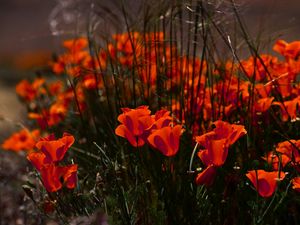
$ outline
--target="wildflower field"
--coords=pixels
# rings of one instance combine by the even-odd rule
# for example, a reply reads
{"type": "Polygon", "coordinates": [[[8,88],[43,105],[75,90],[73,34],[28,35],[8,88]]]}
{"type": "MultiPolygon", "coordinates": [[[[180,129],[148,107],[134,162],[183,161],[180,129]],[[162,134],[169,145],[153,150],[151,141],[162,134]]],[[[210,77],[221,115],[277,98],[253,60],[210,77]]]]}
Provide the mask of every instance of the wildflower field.
{"type": "Polygon", "coordinates": [[[136,9],[134,15],[125,1],[112,1],[111,8],[95,3],[92,8],[92,12],[106,11],[105,23],[99,23],[110,28],[99,31],[98,20],[92,17],[87,22],[85,32],[77,32],[62,42],[60,52],[53,52],[52,58],[16,85],[15,91],[27,111],[25,123],[15,122],[19,130],[7,135],[0,147],[5,151],[20,155],[27,165],[26,180],[21,187],[30,203],[30,210],[37,219],[29,219],[26,224],[46,224],[50,219],[58,224],[126,225],[131,224],[210,224],[214,225],[257,224],[300,224],[300,40],[288,41],[278,38],[263,44],[259,37],[252,37],[243,19],[239,2],[214,0],[172,1],[143,1],[136,9]]]}

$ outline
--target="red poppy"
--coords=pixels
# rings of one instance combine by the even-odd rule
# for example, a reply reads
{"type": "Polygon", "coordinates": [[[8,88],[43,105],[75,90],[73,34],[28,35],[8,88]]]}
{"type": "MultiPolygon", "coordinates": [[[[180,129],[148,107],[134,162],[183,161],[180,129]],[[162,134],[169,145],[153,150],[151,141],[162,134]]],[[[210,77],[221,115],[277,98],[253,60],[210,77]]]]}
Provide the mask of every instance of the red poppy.
{"type": "Polygon", "coordinates": [[[251,170],[253,171],[249,171],[246,175],[250,181],[251,181],[255,188],[262,197],[268,197],[272,196],[276,189],[277,185],[277,181],[282,180],[283,180],[285,176],[284,172],[280,172],[280,173],[276,171],[272,172],[268,172],[263,170],[251,170]]]}
{"type": "Polygon", "coordinates": [[[153,131],[147,139],[151,146],[152,146],[160,151],[163,155],[168,156],[168,157],[173,156],[178,152],[179,148],[179,144],[180,136],[183,130],[181,125],[177,125],[173,127],[169,126],[153,131]]]}

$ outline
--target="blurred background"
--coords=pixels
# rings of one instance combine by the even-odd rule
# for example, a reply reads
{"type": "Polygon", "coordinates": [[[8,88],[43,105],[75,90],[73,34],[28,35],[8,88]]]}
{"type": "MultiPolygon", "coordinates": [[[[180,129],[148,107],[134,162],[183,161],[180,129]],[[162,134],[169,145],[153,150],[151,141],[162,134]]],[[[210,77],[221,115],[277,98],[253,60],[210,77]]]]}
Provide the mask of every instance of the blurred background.
{"type": "MultiPolygon", "coordinates": [[[[5,0],[0,0],[0,118],[5,118],[5,120],[0,120],[0,143],[14,131],[19,130],[16,124],[23,121],[25,117],[25,108],[18,101],[15,91],[15,84],[22,79],[32,75],[31,69],[47,63],[51,58],[52,52],[61,52],[61,42],[65,39],[85,31],[86,19],[94,2],[101,3],[102,5],[109,4],[110,0],[5,0]]],[[[250,34],[253,38],[260,37],[271,47],[276,39],[283,39],[287,41],[300,40],[300,0],[294,0],[285,1],[279,0],[238,0],[239,10],[244,22],[248,28],[250,34]]],[[[10,152],[6,152],[0,149],[0,225],[15,224],[33,224],[26,220],[26,197],[24,202],[24,194],[21,185],[24,180],[24,176],[27,172],[26,167],[27,163],[23,156],[10,152]]],[[[123,1],[133,7],[138,0],[123,1]]],[[[98,27],[102,26],[101,22],[98,27]]]]}

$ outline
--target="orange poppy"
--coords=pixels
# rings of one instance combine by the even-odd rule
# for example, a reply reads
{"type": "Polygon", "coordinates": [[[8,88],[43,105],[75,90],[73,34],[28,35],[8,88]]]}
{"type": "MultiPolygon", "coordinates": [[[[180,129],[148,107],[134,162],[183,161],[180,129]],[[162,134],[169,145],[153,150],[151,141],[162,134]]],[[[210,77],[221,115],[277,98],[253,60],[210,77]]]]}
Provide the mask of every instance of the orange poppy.
{"type": "Polygon", "coordinates": [[[63,121],[65,118],[68,111],[68,104],[66,104],[62,102],[56,102],[52,105],[51,105],[49,110],[47,109],[42,109],[42,112],[40,113],[34,113],[32,112],[28,113],[28,117],[37,121],[38,124],[42,130],[46,129],[47,127],[51,127],[56,125],[63,121]]]}
{"type": "Polygon", "coordinates": [[[42,167],[40,172],[41,174],[41,178],[44,186],[48,192],[55,192],[62,188],[62,184],[60,181],[61,176],[62,176],[60,168],[56,166],[53,164],[47,164],[42,167]]]}
{"type": "Polygon", "coordinates": [[[71,165],[70,165],[62,167],[63,173],[63,177],[64,183],[67,188],[72,189],[76,187],[77,179],[77,175],[78,165],[74,164],[73,164],[71,165]]]}
{"type": "Polygon", "coordinates": [[[40,90],[42,93],[43,91],[39,89],[41,88],[45,81],[45,80],[41,78],[37,78],[31,83],[26,80],[23,80],[17,84],[16,89],[16,93],[22,98],[27,101],[31,101],[35,99],[38,95],[40,90]]]}
{"type": "Polygon", "coordinates": [[[277,185],[277,181],[282,180],[283,180],[285,176],[285,172],[280,172],[280,173],[276,171],[272,172],[268,172],[263,170],[251,170],[253,171],[248,171],[247,175],[246,173],[247,178],[251,181],[255,188],[262,197],[268,197],[272,196],[276,189],[277,185]]]}
{"type": "Polygon", "coordinates": [[[130,143],[132,145],[135,147],[139,147],[144,145],[145,144],[146,136],[146,130],[151,126],[153,122],[153,118],[150,115],[151,111],[149,110],[147,106],[141,106],[135,109],[123,108],[123,112],[122,114],[118,116],[118,121],[122,123],[115,130],[116,135],[126,138],[130,143]]]}
{"type": "Polygon", "coordinates": [[[222,166],[225,162],[228,154],[228,147],[227,139],[220,139],[218,140],[207,140],[207,141],[206,145],[207,149],[199,151],[198,155],[201,160],[206,166],[213,165],[217,167],[218,167],[222,166]]]}
{"type": "Polygon", "coordinates": [[[212,131],[202,135],[196,137],[196,141],[202,146],[207,148],[207,146],[206,146],[210,140],[214,140],[227,139],[226,143],[228,146],[234,144],[239,138],[247,133],[243,125],[230,124],[230,123],[219,120],[212,123],[216,126],[215,127],[212,131]]]}
{"type": "Polygon", "coordinates": [[[277,148],[276,146],[276,151],[281,153],[285,155],[291,160],[294,162],[299,163],[300,161],[300,150],[299,152],[300,146],[300,140],[288,140],[290,141],[286,141],[278,143],[277,148]]]}
{"type": "Polygon", "coordinates": [[[274,154],[273,152],[269,152],[267,155],[267,157],[261,157],[265,160],[270,164],[271,164],[274,170],[278,170],[279,168],[279,163],[281,164],[281,168],[284,168],[291,160],[287,155],[283,154],[279,154],[279,157],[278,154],[274,154]]]}
{"type": "Polygon", "coordinates": [[[2,143],[1,147],[6,150],[18,151],[27,150],[32,150],[40,136],[40,131],[36,129],[36,130],[31,131],[31,132],[26,129],[23,129],[13,134],[7,139],[2,143]]]}
{"type": "Polygon", "coordinates": [[[228,153],[229,146],[235,143],[239,138],[247,133],[243,126],[241,125],[230,124],[226,122],[220,120],[215,122],[214,121],[215,128],[211,131],[205,134],[196,137],[196,141],[205,149],[199,151],[198,156],[202,162],[207,168],[201,173],[196,177],[196,184],[204,184],[208,186],[212,184],[216,173],[216,168],[221,166],[225,163],[228,153]]]}
{"type": "Polygon", "coordinates": [[[274,97],[265,97],[267,98],[262,98],[260,99],[256,102],[255,103],[254,107],[256,112],[263,112],[267,111],[270,107],[272,103],[272,102],[274,99],[274,97]]]}
{"type": "Polygon", "coordinates": [[[70,51],[77,52],[88,46],[88,42],[87,38],[79,38],[77,39],[73,39],[67,40],[63,42],[63,46],[69,50],[70,51]]]}
{"type": "Polygon", "coordinates": [[[292,188],[297,191],[300,192],[300,177],[296,177],[292,179],[292,184],[293,184],[292,188]]]}
{"type": "Polygon", "coordinates": [[[154,116],[152,116],[154,119],[153,126],[152,124],[151,129],[159,129],[167,126],[171,123],[172,119],[172,117],[170,115],[170,111],[163,109],[158,111],[157,111],[154,116]]]}
{"type": "Polygon", "coordinates": [[[62,138],[60,138],[56,140],[42,140],[38,142],[37,143],[36,145],[37,149],[38,149],[46,155],[46,160],[50,161],[51,162],[57,162],[62,160],[64,156],[67,151],[71,146],[74,142],[75,140],[73,136],[67,133],[64,133],[62,138]]]}
{"type": "Polygon", "coordinates": [[[228,144],[231,145],[235,143],[240,137],[244,136],[247,132],[244,127],[243,125],[230,124],[230,123],[219,120],[213,123],[216,127],[214,130],[214,131],[216,134],[217,138],[224,138],[228,139],[228,144]]]}
{"type": "Polygon", "coordinates": [[[163,155],[168,156],[168,157],[173,156],[178,152],[179,148],[179,142],[181,134],[183,130],[181,125],[177,125],[173,127],[169,126],[158,129],[152,132],[147,139],[151,146],[152,146],[160,151],[163,155]]]}
{"type": "Polygon", "coordinates": [[[207,167],[207,168],[197,175],[196,180],[196,184],[199,185],[211,186],[213,184],[215,176],[216,176],[216,167],[212,165],[211,165],[207,167]]]}
{"type": "Polygon", "coordinates": [[[73,164],[74,165],[64,166],[56,166],[56,165],[52,163],[50,164],[44,165],[41,169],[41,175],[42,181],[44,186],[48,192],[55,192],[62,188],[63,184],[62,185],[61,179],[62,177],[63,182],[67,188],[72,189],[76,187],[77,177],[77,165],[73,164]]]}
{"type": "Polygon", "coordinates": [[[53,192],[57,191],[62,188],[64,183],[67,188],[72,189],[76,187],[77,179],[77,172],[78,166],[75,164],[64,166],[60,166],[56,164],[63,159],[66,152],[69,148],[74,142],[74,138],[71,134],[64,133],[62,138],[56,140],[54,135],[52,134],[44,138],[41,138],[39,142],[35,145],[40,151],[28,154],[27,158],[40,173],[41,175],[42,182],[44,186],[48,192],[53,192]]]}
{"type": "Polygon", "coordinates": [[[35,168],[36,168],[39,172],[46,163],[47,165],[46,156],[44,153],[40,152],[32,152],[27,155],[27,158],[35,168]]]}
{"type": "Polygon", "coordinates": [[[276,51],[287,58],[295,59],[299,56],[300,50],[300,41],[296,41],[289,43],[288,43],[283,40],[278,40],[275,44],[273,48],[274,51],[276,51]]]}

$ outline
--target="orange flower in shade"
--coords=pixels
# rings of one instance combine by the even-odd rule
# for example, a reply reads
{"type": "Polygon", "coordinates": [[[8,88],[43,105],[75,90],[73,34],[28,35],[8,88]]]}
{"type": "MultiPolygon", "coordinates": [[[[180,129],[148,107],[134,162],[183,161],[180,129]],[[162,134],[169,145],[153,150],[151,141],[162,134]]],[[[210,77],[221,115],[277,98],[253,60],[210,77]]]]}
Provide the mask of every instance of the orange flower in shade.
{"type": "Polygon", "coordinates": [[[199,185],[211,186],[213,183],[216,175],[217,169],[214,165],[211,165],[207,167],[207,168],[197,175],[196,180],[196,184],[199,185]]]}
{"type": "Polygon", "coordinates": [[[256,112],[264,112],[268,110],[272,104],[272,102],[274,99],[274,97],[266,97],[268,98],[263,98],[259,99],[256,103],[255,101],[254,107],[256,112]]]}
{"type": "Polygon", "coordinates": [[[43,166],[40,171],[42,180],[44,186],[48,192],[55,192],[62,188],[63,184],[62,184],[61,180],[62,178],[63,182],[67,188],[72,189],[76,187],[77,179],[77,172],[78,166],[74,164],[73,165],[65,166],[57,166],[54,164],[48,164],[44,166],[43,166]]]}
{"type": "Polygon", "coordinates": [[[13,134],[7,139],[5,140],[1,146],[3,149],[8,150],[16,151],[29,150],[33,150],[34,147],[36,143],[40,136],[40,131],[36,129],[36,130],[31,131],[31,132],[26,129],[23,129],[13,134]]]}
{"type": "Polygon", "coordinates": [[[66,152],[74,142],[74,138],[71,134],[64,133],[62,138],[56,139],[53,134],[41,139],[36,145],[39,151],[28,154],[27,158],[40,173],[42,181],[44,186],[48,192],[53,192],[57,191],[62,188],[63,184],[68,188],[71,189],[75,188],[77,181],[77,170],[78,166],[75,164],[64,166],[59,166],[57,163],[63,159],[66,152]]]}
{"type": "Polygon", "coordinates": [[[47,140],[42,140],[38,142],[37,143],[36,145],[37,149],[44,153],[46,157],[46,160],[50,162],[57,162],[62,160],[65,154],[74,142],[75,140],[73,136],[67,133],[64,133],[62,138],[55,140],[53,140],[53,136],[50,136],[45,139],[47,140]]]}
{"type": "Polygon", "coordinates": [[[292,184],[293,184],[292,188],[297,191],[300,192],[300,177],[296,177],[292,179],[292,184]]]}
{"type": "Polygon", "coordinates": [[[286,141],[278,143],[277,148],[276,146],[276,151],[283,154],[284,155],[286,155],[292,162],[297,164],[300,163],[300,150],[299,152],[300,146],[300,140],[288,140],[290,141],[286,141]]]}
{"type": "Polygon", "coordinates": [[[216,168],[221,166],[225,163],[228,153],[229,146],[235,143],[239,138],[247,133],[243,126],[241,125],[230,124],[221,120],[214,122],[215,127],[212,131],[200,136],[196,136],[196,140],[204,149],[199,151],[198,156],[202,162],[207,168],[197,175],[196,180],[197,185],[202,184],[209,186],[213,183],[214,178],[216,174],[216,168]]]}
{"type": "Polygon", "coordinates": [[[269,152],[267,155],[267,157],[261,157],[265,160],[270,164],[271,164],[274,170],[278,170],[279,168],[279,163],[281,164],[281,168],[284,168],[291,160],[287,155],[283,154],[274,154],[273,152],[269,152]]]}
{"type": "Polygon", "coordinates": [[[45,81],[45,80],[41,78],[38,78],[34,80],[32,84],[26,80],[23,80],[17,84],[16,89],[16,93],[22,98],[27,101],[31,101],[35,99],[39,93],[39,89],[41,88],[45,81]]]}
{"type": "Polygon", "coordinates": [[[299,56],[300,52],[300,41],[296,41],[289,43],[288,43],[283,40],[278,40],[273,47],[273,50],[276,51],[282,55],[288,58],[295,59],[299,56]]]}
{"type": "Polygon", "coordinates": [[[280,108],[282,120],[283,121],[285,122],[289,120],[289,118],[293,121],[297,120],[298,109],[299,101],[300,103],[300,98],[298,97],[291,100],[284,101],[283,104],[280,102],[274,102],[271,104],[280,106],[280,108]]]}
{"type": "Polygon", "coordinates": [[[168,111],[164,109],[157,111],[152,117],[154,122],[150,128],[151,130],[158,129],[168,126],[171,122],[172,121],[172,117],[170,115],[170,111],[168,111]]]}
{"type": "Polygon", "coordinates": [[[122,109],[123,113],[122,114],[118,116],[118,120],[122,124],[118,126],[115,131],[116,135],[126,138],[130,143],[131,145],[135,147],[139,147],[144,145],[147,137],[146,134],[146,130],[152,126],[153,120],[153,119],[150,115],[151,111],[149,110],[147,106],[141,106],[135,109],[123,108],[122,109]]]}
{"type": "Polygon", "coordinates": [[[76,39],[73,39],[67,40],[63,42],[63,46],[69,50],[70,51],[77,52],[87,47],[88,45],[88,40],[85,38],[80,38],[76,39]]]}
{"type": "Polygon", "coordinates": [[[31,152],[31,153],[27,155],[27,158],[35,168],[39,171],[41,171],[42,167],[46,164],[47,164],[47,161],[44,159],[46,159],[46,155],[44,153],[40,152],[31,152]]]}
{"type": "Polygon", "coordinates": [[[167,126],[156,130],[151,133],[147,140],[150,144],[152,146],[160,151],[163,155],[168,156],[168,157],[173,156],[178,152],[179,148],[179,142],[181,134],[183,130],[181,125],[177,125],[173,127],[169,126],[167,126]]]}
{"type": "Polygon", "coordinates": [[[32,113],[34,112],[28,113],[28,118],[36,120],[38,124],[42,130],[46,129],[47,127],[51,127],[56,125],[63,121],[65,118],[68,112],[68,104],[66,104],[59,102],[57,102],[50,106],[49,110],[45,109],[43,109],[41,113],[32,113]]]}
{"type": "Polygon", "coordinates": [[[253,170],[251,171],[250,171],[246,174],[247,178],[251,181],[255,188],[262,197],[268,197],[272,196],[277,186],[277,181],[282,180],[283,180],[285,176],[284,172],[280,172],[280,173],[276,171],[272,172],[268,172],[263,170],[253,170]]]}

